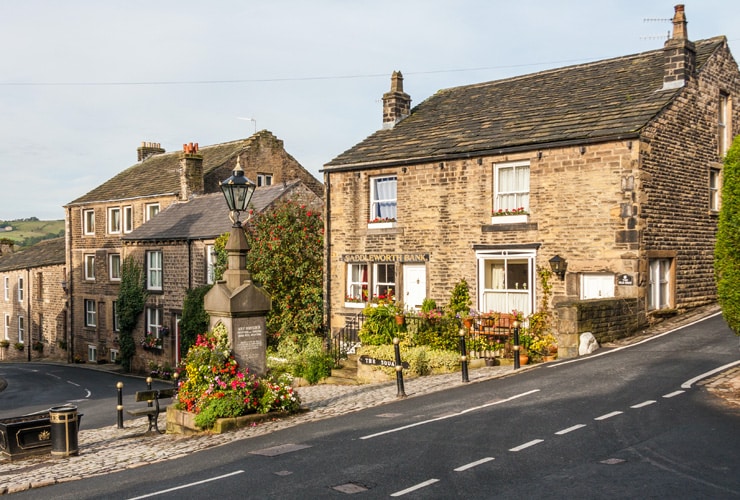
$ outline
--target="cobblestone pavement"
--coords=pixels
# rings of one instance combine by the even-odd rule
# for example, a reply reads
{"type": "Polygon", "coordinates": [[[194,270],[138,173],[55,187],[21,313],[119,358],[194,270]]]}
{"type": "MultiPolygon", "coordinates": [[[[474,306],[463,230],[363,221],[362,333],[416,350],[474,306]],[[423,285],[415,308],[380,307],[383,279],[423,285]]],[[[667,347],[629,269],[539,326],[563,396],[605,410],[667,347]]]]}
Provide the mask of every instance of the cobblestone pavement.
{"type": "MultiPolygon", "coordinates": [[[[323,419],[388,403],[397,400],[397,387],[394,381],[368,385],[317,385],[297,388],[303,404],[309,411],[285,418],[266,421],[257,425],[218,435],[198,435],[194,436],[146,434],[147,418],[125,421],[125,430],[113,426],[91,430],[81,429],[78,435],[79,456],[56,458],[46,455],[13,462],[0,460],[0,495],[46,486],[143,466],[162,461],[179,458],[193,452],[235,441],[269,433],[306,422],[323,419]]],[[[404,389],[408,398],[463,385],[460,372],[450,374],[404,379],[404,389]]],[[[729,404],[740,406],[740,365],[701,383],[708,389],[724,399],[729,404]]],[[[469,379],[471,383],[514,374],[512,365],[470,369],[469,379]]],[[[678,322],[668,322],[650,331],[651,336],[713,314],[716,310],[706,309],[678,322]]],[[[522,370],[532,369],[539,365],[527,365],[522,370]]],[[[629,338],[624,344],[633,343],[637,339],[629,338]]]]}

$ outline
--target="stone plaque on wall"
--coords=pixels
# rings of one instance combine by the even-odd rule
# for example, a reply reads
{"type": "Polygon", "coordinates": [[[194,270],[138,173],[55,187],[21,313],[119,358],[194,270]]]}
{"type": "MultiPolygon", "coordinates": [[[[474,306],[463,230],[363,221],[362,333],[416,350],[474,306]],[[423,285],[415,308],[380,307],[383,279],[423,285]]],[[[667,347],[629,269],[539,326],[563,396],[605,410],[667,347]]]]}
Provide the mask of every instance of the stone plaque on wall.
{"type": "Polygon", "coordinates": [[[231,336],[230,340],[235,357],[240,366],[248,366],[251,372],[261,376],[266,373],[266,321],[264,316],[258,316],[254,317],[241,317],[233,318],[232,323],[231,336]]]}
{"type": "Polygon", "coordinates": [[[623,286],[630,286],[634,284],[633,280],[633,276],[626,274],[620,274],[617,278],[617,284],[623,286]]]}

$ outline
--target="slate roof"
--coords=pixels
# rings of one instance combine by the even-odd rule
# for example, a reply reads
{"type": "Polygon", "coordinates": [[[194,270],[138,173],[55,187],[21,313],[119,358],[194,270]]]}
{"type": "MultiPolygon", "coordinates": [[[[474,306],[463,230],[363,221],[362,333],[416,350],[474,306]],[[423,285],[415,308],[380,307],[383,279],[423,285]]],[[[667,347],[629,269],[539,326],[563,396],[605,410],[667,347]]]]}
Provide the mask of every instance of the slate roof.
{"type": "MultiPolygon", "coordinates": [[[[69,203],[69,205],[144,197],[178,193],[180,189],[180,182],[179,171],[181,150],[168,153],[156,154],[132,166],[80,197],[69,203]]],[[[198,152],[203,158],[203,176],[216,169],[239,152],[250,147],[253,141],[257,141],[260,134],[270,133],[266,131],[261,131],[248,138],[214,145],[200,147],[198,152]]]]}
{"type": "Polygon", "coordinates": [[[6,254],[0,258],[0,272],[65,264],[65,241],[64,237],[60,237],[43,241],[17,252],[6,254]]]}
{"type": "MultiPolygon", "coordinates": [[[[123,241],[153,241],[199,239],[211,239],[230,231],[232,225],[229,218],[229,212],[222,192],[201,195],[186,202],[173,204],[146,223],[122,238],[123,241]]],[[[289,194],[302,183],[299,179],[288,183],[256,188],[250,203],[256,213],[261,212],[268,208],[276,201],[289,194]]]]}
{"type": "MultiPolygon", "coordinates": [[[[325,165],[326,170],[364,166],[428,161],[495,153],[499,151],[529,150],[547,145],[594,142],[628,136],[633,138],[676,96],[680,89],[663,90],[664,59],[663,48],[633,55],[567,67],[501,80],[440,90],[414,108],[409,116],[390,129],[379,130],[325,165]]],[[[723,36],[695,42],[697,71],[727,41],[723,36]]]]}

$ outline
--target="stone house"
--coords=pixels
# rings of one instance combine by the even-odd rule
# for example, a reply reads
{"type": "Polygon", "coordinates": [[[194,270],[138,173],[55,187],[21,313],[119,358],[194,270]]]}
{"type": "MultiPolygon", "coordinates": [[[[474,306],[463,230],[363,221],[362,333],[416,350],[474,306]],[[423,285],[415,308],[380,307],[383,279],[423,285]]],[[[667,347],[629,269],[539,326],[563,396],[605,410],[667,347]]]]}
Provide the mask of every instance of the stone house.
{"type": "MultiPolygon", "coordinates": [[[[219,182],[230,176],[238,160],[246,175],[262,188],[298,179],[317,196],[323,196],[323,185],[284,150],[283,141],[264,129],[246,139],[201,147],[194,143],[184,144],[182,151],[168,153],[157,143],[143,143],[137,150],[138,162],[89,192],[67,204],[65,218],[67,283],[69,288],[68,328],[70,349],[77,357],[90,362],[115,361],[119,351],[114,343],[118,331],[116,309],[124,251],[123,238],[131,234],[138,228],[152,221],[172,204],[185,202],[203,194],[220,192],[219,182]]],[[[148,269],[162,268],[163,261],[150,261],[148,269]]],[[[183,282],[180,286],[186,288],[194,283],[183,282]]]]}
{"type": "Polygon", "coordinates": [[[17,252],[6,252],[0,258],[0,285],[2,292],[0,299],[0,315],[2,322],[0,333],[0,360],[22,361],[42,358],[68,361],[68,352],[66,348],[66,311],[67,301],[65,275],[65,241],[62,237],[43,241],[17,252]]]}
{"type": "Polygon", "coordinates": [[[559,342],[561,356],[576,355],[578,334],[591,330],[600,341],[626,335],[660,317],[716,301],[713,256],[722,178],[722,161],[735,131],[740,130],[740,73],[724,36],[692,42],[688,37],[683,5],[675,7],[672,37],[658,50],[494,81],[441,90],[412,109],[400,72],[393,73],[390,91],[383,95],[383,128],[327,163],[323,171],[326,190],[326,308],[330,330],[337,333],[370,297],[392,293],[407,307],[417,307],[426,296],[445,305],[455,284],[463,278],[469,283],[474,306],[478,311],[548,313],[559,342]],[[544,277],[552,261],[568,267],[556,276],[544,277]]]}
{"type": "MultiPolygon", "coordinates": [[[[217,237],[232,230],[228,208],[222,192],[199,195],[185,203],[174,203],[149,222],[122,237],[123,255],[133,256],[146,272],[147,299],[139,333],[134,336],[137,343],[137,354],[132,366],[133,370],[142,371],[151,365],[174,366],[181,360],[179,323],[186,291],[202,285],[214,283],[214,244],[217,237]],[[143,348],[140,343],[146,333],[159,340],[160,346],[153,348],[143,348]],[[162,265],[155,269],[147,264],[154,260],[162,265]]],[[[323,199],[300,180],[257,188],[249,204],[255,214],[268,211],[279,202],[292,201],[310,207],[319,213],[323,208],[323,199]]]]}

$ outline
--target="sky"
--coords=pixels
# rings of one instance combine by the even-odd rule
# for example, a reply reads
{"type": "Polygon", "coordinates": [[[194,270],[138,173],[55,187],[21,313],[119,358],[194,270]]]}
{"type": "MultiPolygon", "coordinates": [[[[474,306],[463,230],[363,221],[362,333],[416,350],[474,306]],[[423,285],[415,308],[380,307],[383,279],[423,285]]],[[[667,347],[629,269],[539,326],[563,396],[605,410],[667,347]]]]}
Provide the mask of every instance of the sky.
{"type": "MultiPolygon", "coordinates": [[[[382,95],[390,89],[391,72],[401,70],[405,89],[415,106],[441,89],[483,82],[661,48],[671,30],[675,1],[653,0],[275,0],[117,0],[0,0],[0,44],[4,51],[0,71],[0,221],[36,217],[42,220],[64,219],[64,206],[137,162],[136,149],[143,142],[158,142],[167,152],[180,151],[184,143],[216,144],[249,137],[257,130],[267,129],[284,141],[285,150],[320,180],[323,165],[382,127],[382,95]]],[[[725,34],[736,59],[740,61],[740,3],[736,0],[685,0],[689,39],[697,40],[725,34]]]]}

